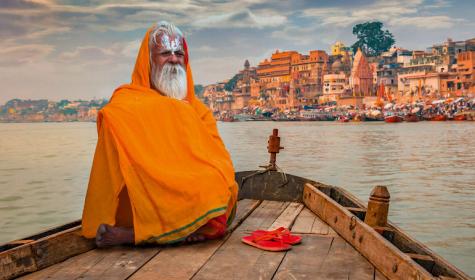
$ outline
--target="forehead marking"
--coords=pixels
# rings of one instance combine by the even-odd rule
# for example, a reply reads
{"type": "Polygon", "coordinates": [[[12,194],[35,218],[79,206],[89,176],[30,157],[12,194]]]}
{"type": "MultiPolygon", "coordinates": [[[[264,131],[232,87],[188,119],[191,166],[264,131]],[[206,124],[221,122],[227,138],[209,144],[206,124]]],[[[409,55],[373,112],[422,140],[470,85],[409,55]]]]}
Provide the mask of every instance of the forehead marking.
{"type": "Polygon", "coordinates": [[[169,36],[168,34],[164,33],[161,35],[161,44],[160,48],[174,52],[183,50],[183,46],[182,41],[180,36],[169,36]]]}

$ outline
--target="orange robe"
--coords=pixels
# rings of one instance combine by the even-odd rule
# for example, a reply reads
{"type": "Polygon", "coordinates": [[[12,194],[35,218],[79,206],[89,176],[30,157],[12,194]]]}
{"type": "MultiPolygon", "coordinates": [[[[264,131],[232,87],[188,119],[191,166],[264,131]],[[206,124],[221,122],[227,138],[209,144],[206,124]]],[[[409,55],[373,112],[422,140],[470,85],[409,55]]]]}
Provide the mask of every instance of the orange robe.
{"type": "Polygon", "coordinates": [[[177,242],[198,230],[213,237],[212,227],[228,223],[232,218],[237,197],[237,185],[234,179],[234,171],[230,157],[218,133],[215,121],[209,109],[195,97],[191,69],[186,55],[188,93],[185,101],[178,100],[161,95],[150,87],[150,68],[148,42],[150,30],[146,33],[139,51],[131,82],[116,89],[109,103],[99,113],[97,121],[98,139],[82,219],[82,234],[88,238],[94,238],[99,224],[121,225],[133,223],[136,243],[157,243],[161,244],[177,242]]]}

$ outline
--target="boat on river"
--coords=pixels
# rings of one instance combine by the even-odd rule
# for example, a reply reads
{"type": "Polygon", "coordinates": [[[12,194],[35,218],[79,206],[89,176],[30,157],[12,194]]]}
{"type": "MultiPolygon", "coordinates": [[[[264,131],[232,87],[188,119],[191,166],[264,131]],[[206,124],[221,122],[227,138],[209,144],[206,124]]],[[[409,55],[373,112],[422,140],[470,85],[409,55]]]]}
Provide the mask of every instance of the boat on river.
{"type": "Polygon", "coordinates": [[[384,118],[380,117],[369,116],[365,116],[364,119],[365,122],[383,121],[384,121],[384,118]]]}
{"type": "Polygon", "coordinates": [[[439,114],[437,115],[432,116],[429,120],[432,121],[446,121],[447,119],[446,115],[439,114]]]}
{"type": "Polygon", "coordinates": [[[339,122],[349,122],[350,120],[348,117],[344,116],[340,116],[335,119],[339,122]]]}
{"type": "Polygon", "coordinates": [[[396,115],[389,115],[391,116],[386,116],[384,119],[385,122],[390,123],[395,123],[402,122],[404,120],[403,117],[396,115]]]}
{"type": "Polygon", "coordinates": [[[169,246],[124,246],[101,249],[96,248],[94,241],[81,237],[81,221],[76,221],[30,236],[4,244],[0,246],[0,279],[43,279],[243,279],[441,279],[471,279],[470,277],[420,242],[411,237],[393,223],[387,220],[389,196],[385,187],[375,187],[369,200],[368,207],[345,189],[278,171],[276,156],[281,148],[277,130],[269,138],[270,163],[261,170],[237,172],[235,176],[240,188],[236,217],[230,226],[228,234],[221,239],[198,243],[169,246]],[[302,244],[294,246],[289,252],[268,252],[243,244],[241,238],[256,229],[273,229],[283,226],[302,236],[302,244]]]}
{"type": "Polygon", "coordinates": [[[465,121],[467,119],[465,114],[457,114],[453,116],[453,120],[456,121],[465,121]]]}
{"type": "Polygon", "coordinates": [[[409,122],[418,122],[420,119],[418,115],[414,113],[409,113],[404,116],[404,121],[409,122]]]}

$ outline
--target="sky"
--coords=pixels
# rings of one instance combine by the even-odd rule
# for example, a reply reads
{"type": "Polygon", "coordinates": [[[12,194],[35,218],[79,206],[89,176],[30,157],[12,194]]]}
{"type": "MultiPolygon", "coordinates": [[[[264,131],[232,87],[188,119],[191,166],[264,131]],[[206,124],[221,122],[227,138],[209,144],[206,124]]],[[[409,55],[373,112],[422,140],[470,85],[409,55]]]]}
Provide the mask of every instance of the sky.
{"type": "Polygon", "coordinates": [[[195,83],[206,85],[230,78],[242,68],[247,58],[253,67],[277,50],[296,50],[302,53],[317,49],[330,52],[330,47],[336,40],[351,45],[356,39],[352,32],[354,24],[378,20],[394,35],[397,46],[409,49],[424,50],[431,45],[445,41],[449,37],[455,40],[463,40],[475,37],[475,0],[326,0],[304,1],[249,0],[243,1],[210,0],[164,1],[140,0],[0,0],[0,104],[14,98],[50,100],[108,98],[119,85],[129,82],[139,45],[147,29],[158,21],[165,20],[175,23],[185,34],[189,47],[191,64],[195,83]]]}

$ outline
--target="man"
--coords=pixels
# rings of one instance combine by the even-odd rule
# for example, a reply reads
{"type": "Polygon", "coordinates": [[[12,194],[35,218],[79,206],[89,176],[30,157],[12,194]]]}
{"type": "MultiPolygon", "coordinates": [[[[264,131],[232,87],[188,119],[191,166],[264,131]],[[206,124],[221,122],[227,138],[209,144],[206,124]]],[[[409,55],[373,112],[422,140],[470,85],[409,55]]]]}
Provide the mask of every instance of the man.
{"type": "Polygon", "coordinates": [[[160,22],[147,31],[140,48],[130,84],[123,85],[116,89],[109,103],[99,113],[97,122],[98,138],[82,219],[83,236],[96,239],[96,243],[100,247],[131,243],[155,243],[162,244],[218,238],[225,234],[227,226],[233,218],[237,196],[237,185],[234,179],[234,172],[231,160],[217,131],[216,124],[211,113],[195,96],[186,42],[181,31],[170,23],[160,22]]]}

